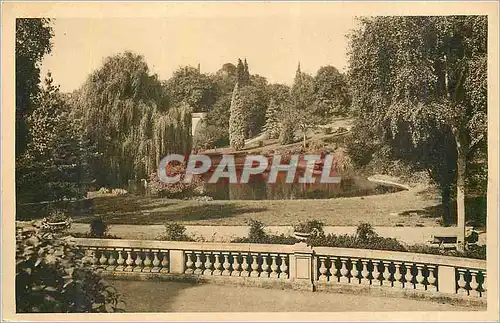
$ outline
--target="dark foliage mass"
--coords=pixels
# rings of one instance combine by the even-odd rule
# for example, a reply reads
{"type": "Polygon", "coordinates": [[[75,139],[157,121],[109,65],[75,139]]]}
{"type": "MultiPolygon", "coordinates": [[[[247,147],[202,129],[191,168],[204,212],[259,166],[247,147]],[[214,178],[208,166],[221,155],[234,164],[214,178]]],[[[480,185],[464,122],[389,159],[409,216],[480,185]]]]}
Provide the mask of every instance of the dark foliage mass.
{"type": "Polygon", "coordinates": [[[120,294],[97,274],[84,267],[82,261],[83,255],[65,239],[57,234],[41,231],[35,227],[31,228],[25,228],[17,229],[16,244],[16,312],[22,313],[101,313],[124,312],[125,305],[120,294]]]}

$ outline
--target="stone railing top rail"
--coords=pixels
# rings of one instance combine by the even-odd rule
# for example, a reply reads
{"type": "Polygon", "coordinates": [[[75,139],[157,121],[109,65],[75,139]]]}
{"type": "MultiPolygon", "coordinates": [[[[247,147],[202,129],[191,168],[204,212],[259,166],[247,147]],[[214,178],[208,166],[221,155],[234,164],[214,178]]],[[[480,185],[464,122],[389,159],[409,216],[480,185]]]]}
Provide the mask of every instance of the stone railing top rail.
{"type": "MultiPolygon", "coordinates": [[[[174,250],[199,251],[255,252],[256,253],[262,252],[271,253],[290,253],[297,252],[297,246],[291,245],[265,244],[241,243],[223,243],[205,242],[171,241],[139,240],[113,239],[98,239],[74,238],[71,240],[79,246],[103,248],[130,248],[151,249],[174,250]]],[[[312,253],[312,251],[308,246],[308,250],[312,253]]]]}
{"type": "Polygon", "coordinates": [[[313,253],[313,251],[319,256],[330,256],[365,259],[375,259],[399,262],[409,262],[426,264],[441,265],[466,268],[486,270],[486,261],[482,260],[447,256],[390,251],[346,248],[324,247],[316,247],[312,248],[302,243],[291,245],[267,244],[239,243],[190,242],[178,241],[133,240],[119,239],[99,239],[73,238],[72,240],[76,245],[80,246],[102,248],[131,248],[150,249],[173,250],[200,251],[240,252],[259,253],[313,253]]]}
{"type": "Polygon", "coordinates": [[[376,259],[400,262],[409,262],[427,264],[442,265],[486,270],[486,266],[487,262],[484,260],[465,258],[447,256],[415,253],[377,250],[363,249],[324,247],[314,247],[315,253],[320,256],[327,256],[350,257],[364,259],[376,259]]]}

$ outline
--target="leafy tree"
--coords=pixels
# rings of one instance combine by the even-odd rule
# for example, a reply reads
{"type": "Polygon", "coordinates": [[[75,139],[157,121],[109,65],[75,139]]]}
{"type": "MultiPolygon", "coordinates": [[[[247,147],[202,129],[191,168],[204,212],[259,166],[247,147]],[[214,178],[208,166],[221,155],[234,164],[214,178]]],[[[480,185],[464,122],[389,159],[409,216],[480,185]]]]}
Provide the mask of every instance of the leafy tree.
{"type": "Polygon", "coordinates": [[[215,84],[217,92],[217,97],[219,98],[222,96],[228,95],[231,96],[233,90],[237,79],[237,68],[234,64],[230,63],[225,63],[212,77],[212,79],[215,84]]]}
{"type": "Polygon", "coordinates": [[[300,63],[299,63],[293,85],[291,89],[291,93],[292,103],[295,109],[300,110],[308,111],[312,114],[313,110],[314,96],[314,79],[308,74],[301,71],[300,63]]]}
{"type": "Polygon", "coordinates": [[[233,149],[238,150],[243,149],[245,142],[245,120],[246,120],[243,108],[243,103],[240,90],[239,83],[236,83],[233,93],[231,103],[230,110],[229,129],[229,133],[230,145],[233,149]]]}
{"type": "Polygon", "coordinates": [[[77,114],[83,119],[87,135],[95,145],[100,155],[93,165],[92,169],[98,185],[105,186],[120,186],[127,185],[129,180],[137,180],[148,177],[156,169],[161,158],[168,153],[188,153],[191,149],[191,107],[184,104],[170,106],[165,88],[155,75],[150,75],[148,67],[142,56],[128,52],[106,58],[102,67],[92,73],[80,90],[76,102],[77,114]]]}
{"type": "Polygon", "coordinates": [[[247,85],[246,78],[245,67],[241,59],[238,58],[238,61],[236,69],[237,82],[242,86],[247,85]]]}
{"type": "Polygon", "coordinates": [[[318,121],[313,114],[314,96],[314,81],[311,76],[301,71],[299,62],[291,92],[292,109],[287,110],[291,119],[299,128],[303,134],[303,145],[306,146],[306,141],[307,131],[316,125],[318,121]]]}
{"type": "Polygon", "coordinates": [[[472,157],[483,147],[487,132],[487,72],[487,18],[483,16],[461,16],[427,17],[378,17],[361,19],[361,26],[350,36],[349,77],[353,91],[353,103],[359,117],[377,133],[381,142],[394,148],[409,141],[413,144],[404,159],[433,173],[433,179],[440,181],[440,174],[453,173],[456,190],[458,226],[460,230],[459,241],[464,242],[465,214],[465,194],[467,169],[472,157]],[[430,152],[440,167],[429,167],[429,156],[422,156],[422,145],[426,153],[430,152]],[[454,163],[447,162],[451,151],[455,154],[454,163]],[[437,140],[443,136],[448,139],[437,140]]]}
{"type": "Polygon", "coordinates": [[[50,73],[46,78],[35,109],[28,119],[30,141],[24,154],[18,160],[19,169],[16,183],[19,202],[30,202],[52,200],[56,200],[64,198],[83,197],[86,185],[89,181],[88,164],[91,158],[92,151],[89,143],[83,136],[83,131],[80,121],[72,116],[70,108],[59,91],[59,87],[54,85],[50,73]]]}
{"type": "Polygon", "coordinates": [[[227,131],[227,127],[223,128],[203,122],[196,130],[194,137],[193,148],[196,150],[202,150],[211,149],[215,147],[227,146],[229,143],[228,135],[227,131]]]}
{"type": "Polygon", "coordinates": [[[267,83],[254,83],[240,88],[241,99],[245,118],[245,130],[246,138],[250,138],[255,136],[260,133],[265,123],[265,115],[268,104],[267,99],[267,83]]]}
{"type": "Polygon", "coordinates": [[[284,84],[269,84],[268,87],[269,98],[275,100],[277,104],[282,105],[289,105],[290,103],[290,95],[291,89],[288,85],[284,84]]]}
{"type": "Polygon", "coordinates": [[[49,54],[52,48],[51,40],[53,36],[53,31],[50,23],[50,19],[42,18],[16,18],[16,25],[15,62],[16,84],[16,157],[21,156],[26,148],[28,141],[27,119],[35,107],[34,104],[39,93],[40,73],[40,65],[44,55],[49,54]]]}
{"type": "Polygon", "coordinates": [[[271,138],[275,138],[279,137],[281,131],[281,127],[279,117],[281,112],[278,105],[274,99],[271,99],[269,106],[266,111],[266,118],[265,131],[268,137],[271,138]]]}
{"type": "Polygon", "coordinates": [[[166,85],[170,95],[171,104],[175,105],[179,105],[184,102],[191,106],[194,112],[208,112],[216,100],[216,88],[214,83],[210,77],[204,74],[201,74],[198,69],[186,66],[187,67],[182,67],[175,71],[172,77],[168,81],[166,85]]]}
{"type": "Polygon", "coordinates": [[[295,142],[295,132],[297,128],[296,117],[296,111],[292,106],[288,106],[283,109],[282,113],[281,122],[281,130],[280,134],[279,139],[280,144],[284,145],[289,144],[295,142]]]}
{"type": "Polygon", "coordinates": [[[243,80],[243,84],[248,84],[250,81],[250,76],[249,67],[246,59],[245,57],[244,62],[243,77],[242,82],[243,80]]]}
{"type": "Polygon", "coordinates": [[[55,236],[51,233],[45,233],[35,228],[17,228],[16,243],[16,275],[15,279],[16,311],[22,313],[101,313],[124,312],[125,304],[121,295],[98,275],[85,268],[83,264],[83,255],[68,241],[55,236]]]}
{"type": "Polygon", "coordinates": [[[343,116],[348,113],[350,104],[350,98],[345,77],[334,66],[324,66],[319,69],[314,79],[315,114],[323,118],[327,118],[333,116],[343,116]]]}

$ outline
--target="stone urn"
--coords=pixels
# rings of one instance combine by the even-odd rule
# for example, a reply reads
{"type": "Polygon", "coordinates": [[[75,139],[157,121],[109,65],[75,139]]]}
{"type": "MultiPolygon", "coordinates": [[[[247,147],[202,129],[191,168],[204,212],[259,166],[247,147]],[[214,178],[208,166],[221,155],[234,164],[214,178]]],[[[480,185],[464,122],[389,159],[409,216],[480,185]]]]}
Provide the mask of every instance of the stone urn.
{"type": "Polygon", "coordinates": [[[56,221],[49,219],[51,218],[46,218],[42,219],[41,228],[47,231],[54,232],[63,232],[67,230],[71,227],[71,222],[72,224],[71,218],[68,217],[67,219],[63,220],[56,221]]]}
{"type": "Polygon", "coordinates": [[[295,225],[294,228],[294,237],[300,241],[306,241],[311,235],[316,234],[323,232],[323,223],[315,220],[311,220],[307,221],[302,221],[295,225]]]}
{"type": "Polygon", "coordinates": [[[301,241],[305,241],[311,236],[311,232],[303,232],[295,231],[294,234],[295,238],[301,241]]]}

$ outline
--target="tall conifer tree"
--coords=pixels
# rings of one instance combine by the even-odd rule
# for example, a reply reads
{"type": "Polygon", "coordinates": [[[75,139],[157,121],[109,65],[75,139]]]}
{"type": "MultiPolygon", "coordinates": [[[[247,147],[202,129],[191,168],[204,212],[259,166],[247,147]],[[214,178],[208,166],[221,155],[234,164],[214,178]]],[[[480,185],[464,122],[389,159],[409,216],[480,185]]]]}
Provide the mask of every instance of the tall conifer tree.
{"type": "Polygon", "coordinates": [[[241,99],[241,95],[239,86],[239,82],[237,82],[233,91],[230,109],[229,132],[230,146],[236,150],[239,150],[243,148],[245,143],[245,118],[243,108],[243,103],[241,99]]]}

